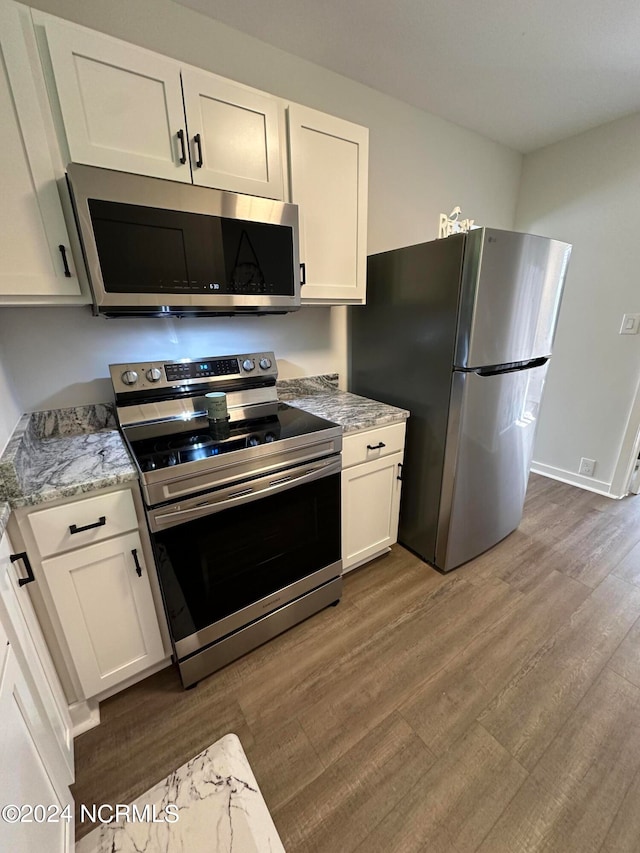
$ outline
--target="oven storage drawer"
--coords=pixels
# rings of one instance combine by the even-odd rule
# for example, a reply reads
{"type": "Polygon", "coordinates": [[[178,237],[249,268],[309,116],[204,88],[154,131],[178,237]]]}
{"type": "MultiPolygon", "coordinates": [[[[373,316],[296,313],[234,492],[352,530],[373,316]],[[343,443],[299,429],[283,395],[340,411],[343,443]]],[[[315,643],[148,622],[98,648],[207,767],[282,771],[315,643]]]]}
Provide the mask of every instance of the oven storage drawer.
{"type": "Polygon", "coordinates": [[[137,528],[138,523],[131,492],[128,488],[122,490],[88,498],[31,513],[28,518],[41,556],[45,557],[101,541],[137,528]]]}
{"type": "Polygon", "coordinates": [[[403,422],[346,435],[343,439],[343,469],[365,462],[370,461],[399,452],[404,450],[405,434],[405,422],[403,422]]]}

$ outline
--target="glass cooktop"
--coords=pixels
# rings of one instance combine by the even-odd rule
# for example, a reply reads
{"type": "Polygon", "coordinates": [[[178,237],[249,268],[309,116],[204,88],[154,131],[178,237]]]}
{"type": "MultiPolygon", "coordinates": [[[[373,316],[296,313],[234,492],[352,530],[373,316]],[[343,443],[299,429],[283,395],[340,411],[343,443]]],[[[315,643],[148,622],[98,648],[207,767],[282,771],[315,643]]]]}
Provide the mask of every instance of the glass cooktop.
{"type": "Polygon", "coordinates": [[[213,457],[260,445],[276,443],[285,439],[302,436],[335,427],[334,423],[283,403],[274,403],[267,413],[258,418],[213,424],[205,417],[200,416],[188,421],[178,420],[125,427],[125,432],[131,449],[142,472],[147,472],[213,457]]]}

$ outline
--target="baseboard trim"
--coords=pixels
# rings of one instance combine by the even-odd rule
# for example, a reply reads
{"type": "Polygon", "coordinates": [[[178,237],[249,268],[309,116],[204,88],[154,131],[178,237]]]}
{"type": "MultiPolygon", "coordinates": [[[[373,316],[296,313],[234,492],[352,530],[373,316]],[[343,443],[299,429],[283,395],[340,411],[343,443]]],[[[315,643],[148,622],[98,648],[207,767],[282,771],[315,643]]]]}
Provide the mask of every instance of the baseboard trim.
{"type": "Polygon", "coordinates": [[[618,495],[611,492],[611,484],[604,481],[600,481],[558,468],[540,463],[533,462],[530,469],[532,473],[539,474],[558,481],[581,488],[606,497],[617,500],[623,499],[624,495],[618,495]]]}
{"type": "Polygon", "coordinates": [[[94,699],[79,701],[69,705],[69,713],[72,724],[72,736],[74,739],[83,733],[99,725],[100,723],[100,714],[98,701],[94,699]]]}

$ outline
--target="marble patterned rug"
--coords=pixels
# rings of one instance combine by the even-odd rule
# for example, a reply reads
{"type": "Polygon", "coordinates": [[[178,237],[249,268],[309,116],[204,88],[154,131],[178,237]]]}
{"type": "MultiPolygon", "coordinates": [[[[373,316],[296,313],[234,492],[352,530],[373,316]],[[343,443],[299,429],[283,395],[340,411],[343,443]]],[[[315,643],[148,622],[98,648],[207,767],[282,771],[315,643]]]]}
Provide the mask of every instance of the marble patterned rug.
{"type": "Polygon", "coordinates": [[[228,734],[186,763],[122,810],[126,820],[100,825],[76,844],[76,853],[200,853],[286,853],[238,738],[235,734],[228,734]]]}

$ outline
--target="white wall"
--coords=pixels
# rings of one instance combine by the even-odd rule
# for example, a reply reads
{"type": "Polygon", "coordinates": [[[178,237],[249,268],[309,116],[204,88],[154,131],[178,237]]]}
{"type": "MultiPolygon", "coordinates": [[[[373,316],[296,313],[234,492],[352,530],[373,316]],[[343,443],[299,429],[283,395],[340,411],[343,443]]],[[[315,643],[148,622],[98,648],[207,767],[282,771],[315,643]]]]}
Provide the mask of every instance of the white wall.
{"type": "MultiPolygon", "coordinates": [[[[625,486],[614,476],[640,377],[640,336],[619,336],[623,312],[640,312],[640,286],[638,264],[638,223],[640,219],[640,113],[605,125],[525,156],[515,227],[569,241],[574,245],[542,410],[535,453],[536,469],[582,485],[620,494],[625,486]],[[581,456],[597,460],[594,479],[577,476],[581,456]]],[[[623,455],[628,457],[631,451],[628,442],[623,455]]],[[[630,423],[632,433],[640,425],[630,423]]]]}
{"type": "MultiPolygon", "coordinates": [[[[512,228],[522,156],[487,139],[251,38],[168,0],[110,0],[104,3],[79,3],[75,0],[34,0],[35,7],[281,96],[370,127],[369,253],[434,238],[439,214],[460,205],[464,215],[494,227],[512,228]]],[[[344,310],[309,307],[291,316],[269,318],[165,321],[104,320],[92,317],[87,309],[0,309],[0,336],[6,340],[8,366],[21,393],[24,409],[72,405],[106,398],[108,387],[104,381],[109,363],[149,357],[196,356],[266,348],[275,349],[284,378],[327,371],[346,373],[346,327],[344,310]]]]}
{"type": "Polygon", "coordinates": [[[21,414],[21,407],[14,390],[13,385],[5,368],[4,349],[2,342],[2,338],[0,335],[0,454],[2,453],[18,421],[21,414]]]}

